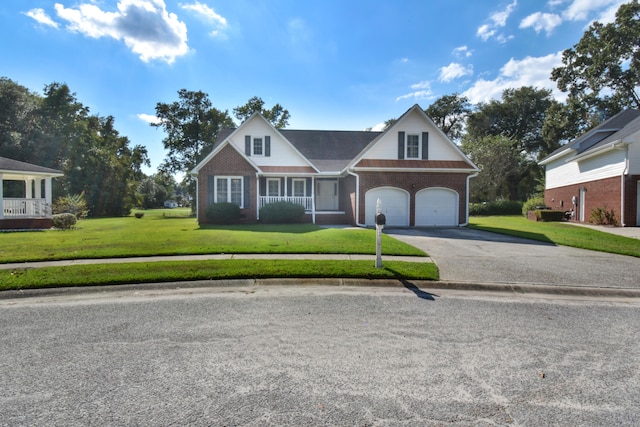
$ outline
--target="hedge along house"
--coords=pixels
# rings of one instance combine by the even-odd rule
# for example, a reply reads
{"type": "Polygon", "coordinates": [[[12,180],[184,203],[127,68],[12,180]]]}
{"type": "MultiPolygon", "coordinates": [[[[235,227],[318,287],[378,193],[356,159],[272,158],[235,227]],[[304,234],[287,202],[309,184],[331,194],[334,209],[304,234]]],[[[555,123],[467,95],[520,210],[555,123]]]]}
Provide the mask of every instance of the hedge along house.
{"type": "Polygon", "coordinates": [[[47,229],[52,227],[52,214],[51,210],[52,198],[52,178],[64,176],[61,171],[31,164],[6,158],[0,156],[0,229],[47,229]]]}
{"type": "Polygon", "coordinates": [[[624,110],[555,151],[539,162],[545,169],[545,204],[557,210],[572,211],[572,220],[580,222],[589,222],[592,211],[601,208],[614,212],[618,224],[622,226],[640,226],[640,110],[624,110]]]}
{"type": "Polygon", "coordinates": [[[197,213],[200,224],[209,222],[205,214],[206,206],[218,202],[231,202],[240,205],[243,222],[259,222],[260,207],[283,200],[305,206],[305,221],[321,224],[347,224],[363,226],[374,226],[377,199],[381,199],[382,209],[389,226],[461,226],[467,224],[469,179],[477,174],[478,169],[433,122],[418,105],[414,105],[384,132],[360,131],[332,131],[276,129],[257,112],[236,129],[222,130],[212,151],[191,172],[197,179],[197,213]]]}

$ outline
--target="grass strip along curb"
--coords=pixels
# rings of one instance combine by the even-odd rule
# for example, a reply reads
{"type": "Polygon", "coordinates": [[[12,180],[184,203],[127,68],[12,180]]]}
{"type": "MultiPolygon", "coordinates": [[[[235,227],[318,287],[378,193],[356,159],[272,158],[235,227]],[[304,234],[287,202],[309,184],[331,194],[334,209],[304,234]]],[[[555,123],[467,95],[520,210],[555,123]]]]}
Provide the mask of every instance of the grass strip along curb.
{"type": "Polygon", "coordinates": [[[0,290],[30,289],[69,286],[90,286],[182,281],[259,278],[345,278],[435,280],[439,279],[437,267],[432,263],[415,263],[399,261],[385,261],[382,269],[377,269],[372,261],[301,260],[236,260],[180,261],[167,261],[143,263],[99,264],[0,271],[0,290]]]}
{"type": "Polygon", "coordinates": [[[608,233],[580,226],[556,222],[537,222],[529,220],[521,216],[494,216],[492,217],[472,217],[468,226],[470,228],[540,241],[553,244],[629,256],[640,257],[640,240],[608,233]]]}

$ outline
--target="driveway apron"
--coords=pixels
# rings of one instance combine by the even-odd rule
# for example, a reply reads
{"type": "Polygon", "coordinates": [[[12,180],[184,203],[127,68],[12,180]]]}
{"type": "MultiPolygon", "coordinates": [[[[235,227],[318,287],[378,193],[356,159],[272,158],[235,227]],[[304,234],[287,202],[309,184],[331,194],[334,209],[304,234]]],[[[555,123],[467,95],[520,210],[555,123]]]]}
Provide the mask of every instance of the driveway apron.
{"type": "Polygon", "coordinates": [[[424,250],[430,255],[439,268],[441,281],[487,283],[565,285],[616,288],[627,288],[640,289],[640,259],[632,257],[585,250],[465,228],[399,229],[384,229],[386,233],[397,239],[424,250]]]}

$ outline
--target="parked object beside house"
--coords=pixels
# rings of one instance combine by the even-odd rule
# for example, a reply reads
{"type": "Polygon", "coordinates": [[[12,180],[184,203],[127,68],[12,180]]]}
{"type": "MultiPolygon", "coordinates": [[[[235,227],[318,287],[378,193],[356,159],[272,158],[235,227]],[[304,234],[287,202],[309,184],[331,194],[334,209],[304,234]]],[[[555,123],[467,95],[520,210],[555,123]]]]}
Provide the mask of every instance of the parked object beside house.
{"type": "Polygon", "coordinates": [[[31,164],[6,158],[0,156],[0,229],[47,229],[52,227],[52,214],[51,210],[52,198],[52,178],[64,176],[61,171],[31,164]],[[3,191],[4,181],[16,181],[20,182],[21,197],[4,197],[3,191]]]}
{"type": "Polygon", "coordinates": [[[208,223],[204,210],[208,205],[218,202],[231,202],[240,205],[242,221],[249,223],[259,221],[260,208],[270,203],[286,201],[304,205],[306,221],[315,223],[375,226],[376,200],[381,200],[387,226],[463,226],[468,222],[468,201],[469,181],[479,170],[433,122],[418,105],[414,105],[384,132],[276,129],[259,113],[254,114],[236,129],[222,130],[212,151],[191,172],[197,179],[197,215],[200,223],[208,223]]]}
{"type": "Polygon", "coordinates": [[[172,200],[168,200],[164,202],[164,207],[167,208],[176,208],[178,207],[178,203],[176,201],[172,200]]]}
{"type": "Polygon", "coordinates": [[[640,110],[624,110],[552,153],[538,164],[545,166],[545,204],[553,209],[567,211],[572,221],[589,222],[592,211],[597,210],[612,211],[617,224],[623,226],[640,226],[640,110]]]}

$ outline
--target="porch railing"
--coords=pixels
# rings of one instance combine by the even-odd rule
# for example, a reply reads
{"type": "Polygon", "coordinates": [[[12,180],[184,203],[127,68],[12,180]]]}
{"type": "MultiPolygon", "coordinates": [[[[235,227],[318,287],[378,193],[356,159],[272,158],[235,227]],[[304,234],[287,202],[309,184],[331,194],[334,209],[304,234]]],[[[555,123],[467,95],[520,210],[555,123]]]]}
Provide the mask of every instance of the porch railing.
{"type": "Polygon", "coordinates": [[[288,202],[303,205],[306,211],[311,211],[312,209],[313,200],[312,197],[304,197],[282,196],[260,196],[260,208],[268,204],[279,202],[288,202]]]}
{"type": "Polygon", "coordinates": [[[27,199],[19,198],[3,198],[3,210],[4,218],[44,218],[50,216],[50,211],[45,199],[41,198],[36,199],[32,198],[27,199]]]}

